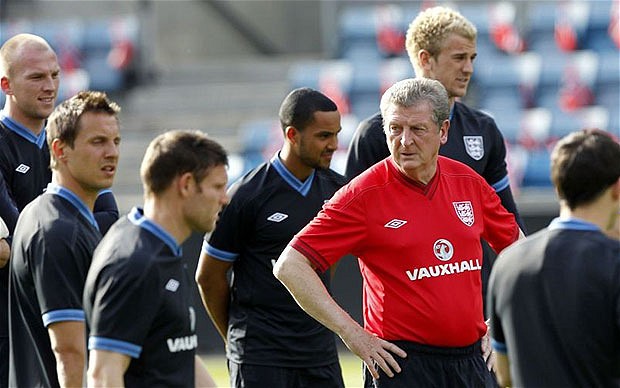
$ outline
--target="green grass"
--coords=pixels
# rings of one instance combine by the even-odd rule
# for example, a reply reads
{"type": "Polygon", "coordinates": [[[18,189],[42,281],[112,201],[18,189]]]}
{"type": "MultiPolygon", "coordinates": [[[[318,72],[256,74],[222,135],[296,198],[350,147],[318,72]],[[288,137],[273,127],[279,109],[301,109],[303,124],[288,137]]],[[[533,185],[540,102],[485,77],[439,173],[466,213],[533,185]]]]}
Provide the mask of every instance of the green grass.
{"type": "MultiPolygon", "coordinates": [[[[361,360],[347,350],[340,349],[339,354],[341,366],[345,383],[345,387],[350,388],[355,388],[362,387],[361,360]]],[[[230,387],[228,372],[226,364],[226,359],[224,355],[206,355],[202,357],[209,372],[220,388],[225,388],[230,387]]]]}

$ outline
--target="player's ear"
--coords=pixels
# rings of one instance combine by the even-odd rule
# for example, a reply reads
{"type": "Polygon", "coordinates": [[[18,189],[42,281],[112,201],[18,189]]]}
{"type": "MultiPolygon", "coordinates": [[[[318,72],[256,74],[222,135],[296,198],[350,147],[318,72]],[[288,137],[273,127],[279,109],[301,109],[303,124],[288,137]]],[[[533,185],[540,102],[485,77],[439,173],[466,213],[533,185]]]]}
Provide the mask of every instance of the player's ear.
{"type": "Polygon", "coordinates": [[[450,123],[450,121],[445,119],[440,128],[440,144],[442,144],[442,145],[446,143],[448,138],[448,134],[450,123]]]}
{"type": "Polygon", "coordinates": [[[0,87],[3,92],[7,95],[12,95],[11,87],[10,86],[10,82],[8,78],[9,77],[4,76],[0,78],[0,87]]]}
{"type": "Polygon", "coordinates": [[[192,172],[186,172],[178,176],[176,183],[177,189],[179,193],[182,197],[188,196],[194,192],[194,188],[195,182],[192,172]]]}
{"type": "Polygon", "coordinates": [[[428,70],[431,64],[431,61],[432,57],[429,51],[425,50],[426,49],[423,49],[419,50],[417,55],[418,57],[418,62],[420,67],[424,70],[428,70]]]}
{"type": "Polygon", "coordinates": [[[51,148],[50,152],[51,152],[55,160],[64,160],[66,157],[66,145],[62,140],[58,139],[54,139],[51,144],[51,148]]]}
{"type": "Polygon", "coordinates": [[[296,144],[298,141],[298,137],[299,131],[293,126],[287,126],[284,131],[285,139],[292,144],[296,144]]]}
{"type": "Polygon", "coordinates": [[[618,201],[620,198],[620,176],[612,186],[612,195],[614,200],[618,201]]]}

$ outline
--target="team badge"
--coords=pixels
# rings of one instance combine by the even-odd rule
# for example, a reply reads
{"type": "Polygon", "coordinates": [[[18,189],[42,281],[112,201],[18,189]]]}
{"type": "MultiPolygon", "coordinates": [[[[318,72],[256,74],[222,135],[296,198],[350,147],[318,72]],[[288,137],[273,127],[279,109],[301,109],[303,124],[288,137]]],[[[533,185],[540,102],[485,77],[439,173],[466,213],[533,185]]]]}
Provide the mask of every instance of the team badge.
{"type": "Polygon", "coordinates": [[[473,207],[470,201],[463,201],[461,202],[453,202],[454,208],[459,219],[466,225],[470,227],[473,225],[475,220],[474,217],[473,207]]]}
{"type": "Polygon", "coordinates": [[[454,252],[453,245],[448,240],[444,239],[438,239],[433,246],[433,250],[436,258],[442,261],[449,261],[452,257],[454,252]]]}
{"type": "Polygon", "coordinates": [[[484,155],[484,147],[483,140],[482,136],[463,136],[466,152],[475,160],[481,160],[484,155]]]}

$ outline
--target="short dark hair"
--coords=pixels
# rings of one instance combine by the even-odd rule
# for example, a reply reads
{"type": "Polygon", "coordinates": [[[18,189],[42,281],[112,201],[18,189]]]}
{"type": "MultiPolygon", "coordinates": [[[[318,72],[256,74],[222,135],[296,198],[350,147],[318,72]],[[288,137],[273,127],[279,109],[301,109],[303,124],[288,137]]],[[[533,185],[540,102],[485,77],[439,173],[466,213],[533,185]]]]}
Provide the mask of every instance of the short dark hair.
{"type": "Polygon", "coordinates": [[[279,115],[282,130],[284,131],[288,126],[292,126],[302,132],[314,119],[314,113],[318,111],[325,112],[337,111],[337,106],[333,101],[322,93],[314,89],[305,87],[296,89],[290,92],[285,98],[280,106],[279,115]]]}
{"type": "Polygon", "coordinates": [[[570,134],[561,139],[553,149],[551,157],[551,178],[560,199],[565,201],[571,210],[579,206],[593,202],[608,188],[620,178],[620,144],[609,133],[594,129],[585,129],[570,134]]]}
{"type": "MultiPolygon", "coordinates": [[[[87,112],[106,113],[115,117],[118,121],[118,115],[120,108],[116,103],[108,99],[106,93],[98,91],[82,91],[58,105],[51,114],[48,119],[46,131],[47,141],[49,148],[52,149],[52,143],[55,139],[59,139],[73,148],[79,125],[79,121],[82,115],[87,112]]],[[[55,168],[56,162],[52,152],[51,161],[51,167],[55,168]]]]}
{"type": "Polygon", "coordinates": [[[228,162],[227,152],[221,145],[200,131],[196,130],[171,130],[156,137],[148,146],[141,164],[140,173],[145,193],[157,194],[161,193],[167,189],[176,177],[188,172],[192,173],[195,180],[199,183],[206,177],[212,168],[222,165],[227,166],[228,162]]]}

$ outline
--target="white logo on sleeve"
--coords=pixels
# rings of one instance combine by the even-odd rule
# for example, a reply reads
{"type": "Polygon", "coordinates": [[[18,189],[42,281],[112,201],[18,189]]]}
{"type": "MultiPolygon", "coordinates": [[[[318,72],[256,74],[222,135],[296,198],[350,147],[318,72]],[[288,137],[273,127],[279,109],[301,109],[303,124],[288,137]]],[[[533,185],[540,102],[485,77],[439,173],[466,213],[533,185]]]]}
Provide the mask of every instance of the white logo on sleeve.
{"type": "Polygon", "coordinates": [[[392,219],[383,226],[387,228],[397,229],[401,227],[407,223],[407,221],[398,219],[392,219]]]}
{"type": "Polygon", "coordinates": [[[288,215],[283,213],[277,212],[268,217],[267,220],[270,221],[279,223],[289,217],[288,216],[288,215]]]}
{"type": "Polygon", "coordinates": [[[464,201],[460,202],[453,202],[454,208],[459,219],[466,225],[470,227],[474,224],[475,219],[474,218],[474,214],[473,207],[470,201],[464,201]]]}
{"type": "Polygon", "coordinates": [[[16,171],[23,174],[27,173],[29,171],[30,167],[24,164],[20,164],[15,170],[16,171]]]}
{"type": "Polygon", "coordinates": [[[165,287],[165,289],[172,292],[176,292],[180,284],[181,283],[177,280],[170,278],[172,279],[169,279],[165,287]]]}

